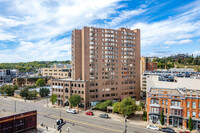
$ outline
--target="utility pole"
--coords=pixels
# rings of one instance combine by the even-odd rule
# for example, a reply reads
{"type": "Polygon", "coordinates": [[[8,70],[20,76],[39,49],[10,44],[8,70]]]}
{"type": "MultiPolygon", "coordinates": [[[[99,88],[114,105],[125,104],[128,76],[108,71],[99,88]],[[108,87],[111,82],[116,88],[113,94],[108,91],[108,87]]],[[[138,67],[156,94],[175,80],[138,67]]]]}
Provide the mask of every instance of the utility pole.
{"type": "Polygon", "coordinates": [[[15,113],[16,111],[16,100],[15,102],[15,113]]]}
{"type": "Polygon", "coordinates": [[[124,133],[127,133],[127,116],[125,116],[125,129],[124,133]]]}
{"type": "Polygon", "coordinates": [[[48,96],[47,98],[47,108],[48,106],[48,96]]]}

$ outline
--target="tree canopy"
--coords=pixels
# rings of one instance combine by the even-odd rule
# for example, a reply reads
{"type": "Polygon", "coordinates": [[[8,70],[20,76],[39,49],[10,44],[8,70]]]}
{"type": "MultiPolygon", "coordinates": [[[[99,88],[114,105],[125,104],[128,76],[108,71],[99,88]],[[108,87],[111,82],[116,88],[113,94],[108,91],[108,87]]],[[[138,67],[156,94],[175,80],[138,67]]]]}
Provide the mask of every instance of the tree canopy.
{"type": "Polygon", "coordinates": [[[69,99],[70,104],[72,107],[76,107],[80,102],[81,104],[81,99],[80,95],[76,94],[74,95],[72,95],[69,99]]]}
{"type": "Polygon", "coordinates": [[[164,125],[164,113],[165,112],[161,111],[160,121],[161,125],[164,125]]]}
{"type": "Polygon", "coordinates": [[[0,69],[18,69],[20,73],[21,72],[37,72],[37,69],[42,68],[49,68],[52,64],[57,63],[64,63],[69,64],[72,62],[69,60],[65,61],[38,61],[28,62],[12,63],[0,63],[0,69]]]}
{"type": "Polygon", "coordinates": [[[188,128],[190,131],[191,132],[193,128],[193,124],[191,116],[188,121],[188,128]]]}
{"type": "Polygon", "coordinates": [[[0,88],[0,92],[2,95],[6,94],[8,96],[13,96],[14,95],[14,91],[18,89],[18,87],[14,85],[15,86],[11,85],[5,85],[1,87],[0,88]]]}
{"type": "Polygon", "coordinates": [[[116,102],[118,103],[113,104],[114,110],[114,112],[117,112],[123,115],[123,116],[127,116],[129,117],[134,114],[137,109],[137,106],[135,100],[130,97],[126,97],[128,98],[124,98],[121,102],[116,102]]]}
{"type": "Polygon", "coordinates": [[[52,94],[50,101],[53,103],[51,104],[55,104],[57,101],[57,95],[56,94],[52,94]]]}
{"type": "Polygon", "coordinates": [[[50,90],[47,88],[40,88],[39,93],[41,97],[44,97],[49,95],[50,94],[50,90]]]}
{"type": "Polygon", "coordinates": [[[36,82],[36,84],[38,87],[45,86],[46,85],[45,81],[41,78],[39,78],[36,82]]]}

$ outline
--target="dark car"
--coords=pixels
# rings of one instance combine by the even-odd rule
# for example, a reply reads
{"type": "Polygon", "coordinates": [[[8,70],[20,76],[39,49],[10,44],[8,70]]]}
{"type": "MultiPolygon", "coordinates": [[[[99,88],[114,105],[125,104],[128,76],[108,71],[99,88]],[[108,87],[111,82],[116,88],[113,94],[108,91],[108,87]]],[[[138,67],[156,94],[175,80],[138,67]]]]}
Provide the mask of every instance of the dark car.
{"type": "Polygon", "coordinates": [[[169,128],[162,128],[161,131],[163,132],[172,133],[176,133],[173,129],[169,128]]]}
{"type": "Polygon", "coordinates": [[[108,114],[100,114],[99,117],[102,118],[108,119],[109,118],[108,114]]]}

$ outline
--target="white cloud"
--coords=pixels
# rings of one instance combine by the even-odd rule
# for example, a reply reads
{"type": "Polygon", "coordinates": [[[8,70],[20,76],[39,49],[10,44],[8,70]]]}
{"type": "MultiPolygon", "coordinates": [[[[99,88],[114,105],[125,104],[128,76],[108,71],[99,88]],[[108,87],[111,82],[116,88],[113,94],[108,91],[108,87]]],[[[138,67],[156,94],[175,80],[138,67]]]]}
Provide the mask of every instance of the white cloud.
{"type": "Polygon", "coordinates": [[[173,41],[167,41],[163,43],[169,45],[178,44],[184,44],[191,43],[193,41],[189,39],[183,39],[185,40],[173,41]]]}
{"type": "Polygon", "coordinates": [[[200,51],[197,51],[193,52],[193,55],[195,56],[199,55],[198,56],[200,55],[200,51]]]}
{"type": "Polygon", "coordinates": [[[96,20],[102,20],[110,18],[111,15],[115,13],[117,9],[122,7],[117,3],[121,0],[82,0],[51,0],[53,1],[45,0],[31,0],[27,1],[21,0],[6,0],[8,6],[4,9],[0,9],[6,13],[0,15],[0,40],[7,41],[16,41],[16,43],[21,42],[14,50],[10,45],[10,48],[5,50],[0,50],[0,62],[17,62],[21,61],[44,60],[49,60],[70,59],[70,52],[71,54],[70,45],[70,37],[59,39],[61,35],[62,36],[69,36],[72,30],[76,28],[81,28],[84,26],[90,26],[96,20]],[[52,38],[57,38],[54,42],[52,38]]]}
{"type": "Polygon", "coordinates": [[[6,31],[2,31],[0,28],[0,41],[11,40],[13,40],[17,37],[14,35],[11,34],[13,33],[7,33],[6,31]]]}
{"type": "Polygon", "coordinates": [[[196,40],[199,42],[200,42],[200,39],[196,40]]]}
{"type": "Polygon", "coordinates": [[[200,36],[200,22],[198,18],[199,18],[200,10],[200,5],[199,7],[200,2],[198,1],[197,0],[196,4],[192,3],[192,8],[190,8],[190,10],[178,15],[173,17],[173,18],[155,22],[149,23],[139,22],[133,25],[132,25],[131,29],[133,29],[137,28],[141,29],[141,40],[142,48],[145,48],[157,45],[161,45],[165,42],[167,41],[171,41],[179,39],[187,40],[187,39],[191,40],[191,38],[200,36]]]}
{"type": "MultiPolygon", "coordinates": [[[[43,40],[36,43],[22,41],[18,47],[16,49],[12,50],[8,49],[1,51],[0,52],[0,61],[3,62],[17,62],[22,61],[24,62],[36,60],[39,61],[59,60],[71,55],[70,39],[69,38],[65,38],[58,41],[52,42],[51,42],[48,40],[43,40]]],[[[69,57],[68,59],[70,59],[69,57]]],[[[67,58],[66,59],[67,61],[67,58]]]]}
{"type": "MultiPolygon", "coordinates": [[[[75,28],[81,27],[89,24],[95,20],[100,19],[106,19],[112,14],[116,12],[115,10],[119,8],[117,5],[118,0],[100,0],[102,1],[96,0],[73,0],[75,1],[67,0],[56,0],[52,1],[46,0],[31,0],[27,1],[21,0],[14,0],[9,2],[11,6],[7,8],[13,12],[15,12],[19,17],[16,19],[20,19],[20,17],[23,16],[23,20],[17,21],[16,26],[23,24],[23,27],[20,27],[21,32],[20,33],[24,40],[34,40],[39,39],[50,38],[56,36],[61,35],[66,32],[70,31],[75,28]]],[[[8,18],[4,18],[3,22],[9,25],[14,25],[15,20],[8,18]]]]}
{"type": "Polygon", "coordinates": [[[120,24],[120,22],[127,20],[129,18],[130,20],[131,17],[139,15],[147,11],[147,9],[145,9],[139,8],[141,9],[131,10],[125,10],[119,13],[120,15],[118,17],[114,17],[111,22],[106,23],[109,25],[115,25],[120,24]]]}
{"type": "Polygon", "coordinates": [[[161,46],[161,48],[167,49],[171,48],[168,46],[161,46]]]}

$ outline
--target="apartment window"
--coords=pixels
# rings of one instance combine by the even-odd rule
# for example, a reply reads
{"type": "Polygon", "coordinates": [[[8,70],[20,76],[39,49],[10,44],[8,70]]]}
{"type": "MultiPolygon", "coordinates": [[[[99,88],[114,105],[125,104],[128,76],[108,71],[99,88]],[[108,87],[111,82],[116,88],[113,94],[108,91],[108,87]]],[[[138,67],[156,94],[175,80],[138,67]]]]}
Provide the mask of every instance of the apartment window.
{"type": "Polygon", "coordinates": [[[168,100],[166,100],[166,105],[168,105],[168,100]]]}
{"type": "Polygon", "coordinates": [[[151,104],[159,104],[159,100],[157,99],[151,99],[151,104]]]}
{"type": "Polygon", "coordinates": [[[168,109],[166,107],[165,114],[169,113],[168,112],[168,109]]]}
{"type": "Polygon", "coordinates": [[[187,117],[191,116],[190,115],[190,112],[188,110],[187,112],[187,117]]]}
{"type": "Polygon", "coordinates": [[[190,102],[187,102],[187,108],[191,107],[190,106],[190,102]]]}
{"type": "Polygon", "coordinates": [[[162,100],[162,104],[164,105],[164,100],[162,100]]]}
{"type": "Polygon", "coordinates": [[[68,93],[68,88],[66,88],[65,91],[66,92],[68,93]]]}
{"type": "Polygon", "coordinates": [[[84,87],[84,84],[82,84],[82,87],[84,87]]]}
{"type": "Polygon", "coordinates": [[[198,108],[200,109],[200,102],[198,108]]]}
{"type": "Polygon", "coordinates": [[[174,106],[180,106],[180,101],[171,101],[171,105],[174,106]]]}
{"type": "Polygon", "coordinates": [[[199,119],[200,117],[200,112],[199,114],[199,119]]]}
{"type": "Polygon", "coordinates": [[[196,107],[196,102],[192,102],[192,108],[195,109],[196,107]]]}
{"type": "Polygon", "coordinates": [[[196,117],[196,112],[192,112],[192,117],[196,117]]]}

